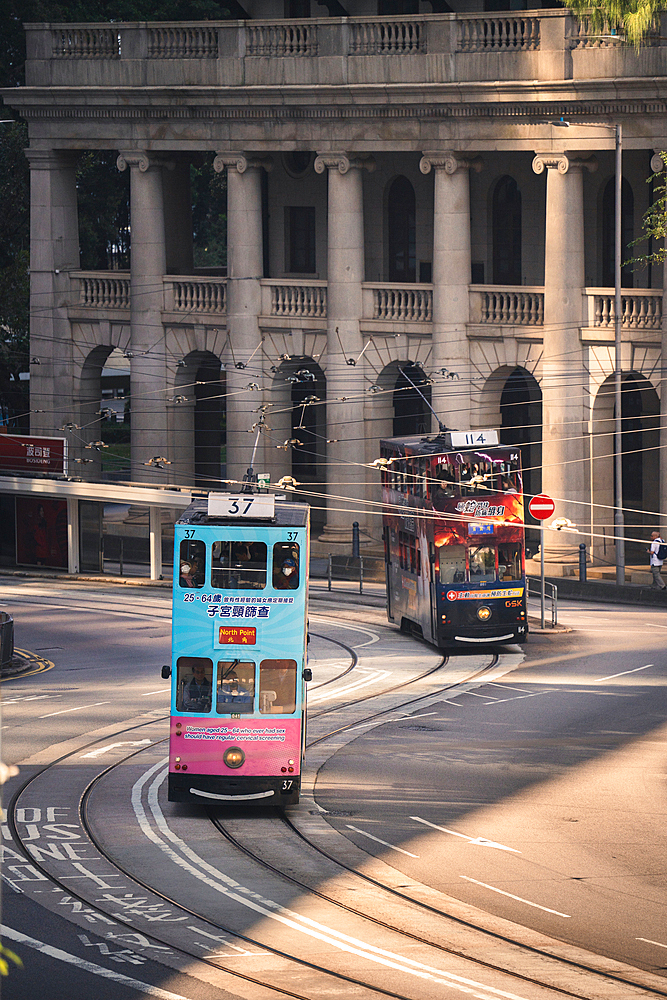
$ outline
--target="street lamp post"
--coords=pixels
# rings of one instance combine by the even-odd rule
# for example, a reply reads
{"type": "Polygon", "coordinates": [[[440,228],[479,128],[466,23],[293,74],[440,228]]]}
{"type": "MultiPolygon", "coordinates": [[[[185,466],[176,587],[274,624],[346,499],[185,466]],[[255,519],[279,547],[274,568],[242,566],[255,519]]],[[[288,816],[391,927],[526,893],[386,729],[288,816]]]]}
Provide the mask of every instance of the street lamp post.
{"type": "MultiPolygon", "coordinates": [[[[615,405],[614,428],[614,526],[616,561],[616,585],[625,584],[625,547],[622,472],[622,324],[621,268],[622,258],[622,127],[620,123],[613,124],[580,122],[576,123],[589,127],[597,127],[613,130],[615,138],[615,220],[614,243],[614,339],[615,349],[614,372],[614,393],[615,405]]],[[[548,123],[560,127],[570,127],[571,123],[562,118],[548,123]]]]}

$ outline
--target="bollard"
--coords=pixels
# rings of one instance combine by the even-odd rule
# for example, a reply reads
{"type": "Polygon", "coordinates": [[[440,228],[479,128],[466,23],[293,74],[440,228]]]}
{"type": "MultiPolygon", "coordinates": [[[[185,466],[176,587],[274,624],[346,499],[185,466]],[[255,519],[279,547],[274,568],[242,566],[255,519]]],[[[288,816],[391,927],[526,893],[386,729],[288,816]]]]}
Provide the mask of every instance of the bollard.
{"type": "Polygon", "coordinates": [[[355,521],[352,525],[352,558],[360,558],[359,526],[359,522],[355,521]]]}
{"type": "Polygon", "coordinates": [[[332,591],[332,554],[330,553],[328,557],[328,591],[332,591]]]}
{"type": "Polygon", "coordinates": [[[586,543],[579,543],[579,582],[586,582],[587,578],[586,573],[586,543]]]}
{"type": "Polygon", "coordinates": [[[124,552],[124,539],[122,535],[120,537],[119,560],[119,575],[122,576],[124,575],[124,564],[123,560],[124,552]]]}

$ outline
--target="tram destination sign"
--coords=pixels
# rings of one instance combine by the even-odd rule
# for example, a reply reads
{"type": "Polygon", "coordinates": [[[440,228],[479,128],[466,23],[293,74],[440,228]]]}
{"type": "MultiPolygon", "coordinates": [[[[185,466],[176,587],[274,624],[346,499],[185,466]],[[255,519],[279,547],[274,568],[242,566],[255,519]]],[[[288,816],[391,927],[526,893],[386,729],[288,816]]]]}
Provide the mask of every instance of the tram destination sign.
{"type": "Polygon", "coordinates": [[[532,498],[529,503],[528,508],[531,515],[538,520],[543,520],[551,516],[555,510],[555,503],[552,498],[544,494],[540,494],[532,498]]]}
{"type": "Polygon", "coordinates": [[[0,473],[46,473],[52,475],[67,475],[67,442],[65,438],[4,434],[0,434],[0,473]]]}
{"type": "Polygon", "coordinates": [[[208,497],[208,517],[241,518],[268,520],[274,519],[275,514],[275,496],[271,494],[240,494],[210,493],[208,497]]]}

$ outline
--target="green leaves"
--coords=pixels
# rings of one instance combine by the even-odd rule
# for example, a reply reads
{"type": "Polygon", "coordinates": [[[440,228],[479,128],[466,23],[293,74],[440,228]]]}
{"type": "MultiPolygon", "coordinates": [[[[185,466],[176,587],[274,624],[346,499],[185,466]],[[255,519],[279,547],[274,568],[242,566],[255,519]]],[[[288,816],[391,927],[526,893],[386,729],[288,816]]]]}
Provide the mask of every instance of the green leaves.
{"type": "Polygon", "coordinates": [[[645,42],[647,36],[655,27],[659,13],[667,8],[667,0],[602,0],[592,5],[586,0],[563,0],[564,3],[587,28],[587,33],[594,35],[607,35],[614,34],[619,36],[619,42],[626,42],[638,48],[645,42]]]}

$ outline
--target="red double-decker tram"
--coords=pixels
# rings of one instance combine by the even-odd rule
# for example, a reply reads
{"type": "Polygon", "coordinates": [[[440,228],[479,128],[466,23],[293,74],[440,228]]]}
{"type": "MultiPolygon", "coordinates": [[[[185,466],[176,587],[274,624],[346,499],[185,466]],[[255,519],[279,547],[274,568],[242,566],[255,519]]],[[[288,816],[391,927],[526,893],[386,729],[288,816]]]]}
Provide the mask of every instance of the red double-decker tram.
{"type": "Polygon", "coordinates": [[[388,617],[406,630],[439,647],[461,644],[524,642],[527,635],[524,522],[520,450],[499,444],[497,431],[446,432],[433,436],[414,436],[381,441],[383,493],[383,511],[388,617]]]}

